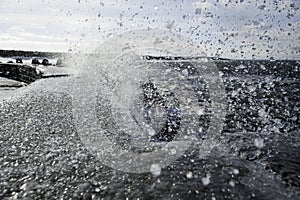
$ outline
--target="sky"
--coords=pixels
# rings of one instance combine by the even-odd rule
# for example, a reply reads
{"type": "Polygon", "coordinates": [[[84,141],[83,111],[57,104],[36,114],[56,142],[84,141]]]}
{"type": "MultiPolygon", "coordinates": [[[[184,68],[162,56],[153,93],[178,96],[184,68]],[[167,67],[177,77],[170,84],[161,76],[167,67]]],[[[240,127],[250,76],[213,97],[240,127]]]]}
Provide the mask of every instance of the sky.
{"type": "Polygon", "coordinates": [[[294,0],[167,0],[161,1],[147,0],[18,0],[0,0],[0,49],[28,50],[37,51],[73,51],[77,49],[92,47],[118,34],[131,30],[146,28],[163,28],[184,35],[197,43],[206,51],[208,56],[217,56],[238,59],[268,59],[272,57],[276,59],[300,59],[300,0],[294,0]]]}

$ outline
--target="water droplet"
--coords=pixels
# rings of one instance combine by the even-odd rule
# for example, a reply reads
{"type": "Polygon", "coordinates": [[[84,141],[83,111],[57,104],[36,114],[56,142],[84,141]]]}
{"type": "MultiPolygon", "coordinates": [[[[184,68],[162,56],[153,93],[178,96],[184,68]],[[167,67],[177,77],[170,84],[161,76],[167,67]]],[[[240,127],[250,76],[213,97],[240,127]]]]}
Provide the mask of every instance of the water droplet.
{"type": "Polygon", "coordinates": [[[204,113],[204,109],[200,109],[197,111],[198,115],[203,115],[204,113]]]}
{"type": "Polygon", "coordinates": [[[256,88],[255,86],[251,85],[249,87],[248,85],[248,89],[250,92],[254,92],[256,88]]]}
{"type": "Polygon", "coordinates": [[[189,70],[185,69],[183,71],[182,69],[182,74],[186,76],[188,76],[188,71],[189,70]]]}
{"type": "Polygon", "coordinates": [[[150,136],[154,136],[156,133],[154,129],[150,129],[149,128],[148,133],[150,136]]]}
{"type": "Polygon", "coordinates": [[[155,164],[152,164],[150,168],[150,172],[151,172],[154,177],[155,175],[155,177],[160,175],[161,171],[161,168],[159,164],[153,163],[155,164]]]}
{"type": "Polygon", "coordinates": [[[266,5],[259,5],[258,8],[260,10],[264,10],[266,7],[266,5]]]}
{"type": "Polygon", "coordinates": [[[201,180],[203,185],[206,186],[210,183],[210,181],[211,175],[209,174],[207,174],[206,177],[202,177],[201,180]]]}
{"type": "Polygon", "coordinates": [[[196,14],[200,15],[202,13],[201,8],[197,8],[195,11],[195,15],[196,14]]]}
{"type": "Polygon", "coordinates": [[[171,151],[170,151],[172,155],[176,154],[177,150],[176,152],[176,149],[171,149],[171,151]]]}
{"type": "Polygon", "coordinates": [[[258,115],[263,118],[266,118],[267,113],[266,113],[264,109],[260,109],[258,112],[258,115]]]}
{"type": "Polygon", "coordinates": [[[255,138],[254,141],[254,145],[258,148],[260,149],[264,147],[264,140],[261,138],[255,138]]]}
{"type": "Polygon", "coordinates": [[[186,175],[187,178],[189,179],[193,177],[193,173],[189,171],[186,175]]]}
{"type": "Polygon", "coordinates": [[[170,20],[167,22],[167,26],[165,26],[169,29],[172,29],[174,27],[175,21],[174,20],[170,20]]]}
{"type": "Polygon", "coordinates": [[[22,190],[26,190],[27,184],[25,183],[19,188],[22,190]]]}
{"type": "Polygon", "coordinates": [[[234,181],[231,180],[229,183],[229,184],[231,187],[235,187],[235,185],[234,181]]]}
{"type": "Polygon", "coordinates": [[[239,174],[239,170],[237,169],[233,169],[233,174],[235,175],[239,174]]]}

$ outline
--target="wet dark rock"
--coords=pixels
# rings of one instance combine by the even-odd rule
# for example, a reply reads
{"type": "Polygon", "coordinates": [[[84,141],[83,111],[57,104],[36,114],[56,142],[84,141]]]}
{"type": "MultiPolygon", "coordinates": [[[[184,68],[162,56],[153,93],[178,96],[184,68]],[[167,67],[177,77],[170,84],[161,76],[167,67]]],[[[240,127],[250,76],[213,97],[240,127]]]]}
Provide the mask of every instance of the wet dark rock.
{"type": "Polygon", "coordinates": [[[37,58],[33,58],[32,60],[32,64],[36,65],[41,64],[39,60],[37,58]]]}
{"type": "Polygon", "coordinates": [[[20,58],[16,58],[16,63],[23,63],[23,60],[20,58]]]}
{"type": "Polygon", "coordinates": [[[42,65],[46,66],[50,65],[49,60],[47,59],[43,59],[42,61],[42,65]]]}
{"type": "Polygon", "coordinates": [[[38,79],[42,77],[42,71],[41,71],[34,67],[33,66],[16,64],[0,64],[0,76],[8,78],[26,83],[31,83],[38,79]]]}

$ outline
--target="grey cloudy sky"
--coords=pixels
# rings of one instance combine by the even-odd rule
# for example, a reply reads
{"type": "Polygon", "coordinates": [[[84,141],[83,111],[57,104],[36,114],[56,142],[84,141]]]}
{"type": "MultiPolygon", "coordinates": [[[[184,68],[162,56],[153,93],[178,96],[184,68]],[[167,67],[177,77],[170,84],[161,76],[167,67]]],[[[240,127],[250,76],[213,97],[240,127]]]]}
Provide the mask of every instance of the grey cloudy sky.
{"type": "Polygon", "coordinates": [[[126,0],[0,0],[0,49],[36,50],[41,51],[67,51],[71,49],[81,48],[95,45],[116,34],[131,30],[150,27],[155,28],[160,27],[169,29],[187,36],[204,48],[209,56],[218,56],[232,58],[267,58],[271,57],[285,59],[300,59],[300,0],[294,0],[193,0],[170,0],[164,1],[126,0]]]}

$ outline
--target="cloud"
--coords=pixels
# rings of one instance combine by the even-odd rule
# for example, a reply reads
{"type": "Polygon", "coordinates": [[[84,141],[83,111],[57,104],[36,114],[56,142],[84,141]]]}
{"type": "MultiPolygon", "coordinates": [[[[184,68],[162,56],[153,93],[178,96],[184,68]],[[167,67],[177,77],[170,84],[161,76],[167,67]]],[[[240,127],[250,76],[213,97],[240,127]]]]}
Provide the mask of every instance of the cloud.
{"type": "MultiPolygon", "coordinates": [[[[49,51],[53,52],[64,51],[68,51],[69,44],[65,42],[47,42],[26,40],[14,40],[12,37],[12,40],[8,40],[2,41],[0,39],[0,43],[4,48],[1,49],[13,50],[17,50],[34,51],[49,51]]],[[[0,37],[1,39],[1,35],[0,37]]]]}
{"type": "Polygon", "coordinates": [[[67,41],[62,37],[56,37],[52,35],[48,35],[40,32],[33,32],[27,31],[24,27],[16,26],[11,26],[4,32],[0,33],[0,46],[4,49],[12,49],[27,50],[58,51],[65,51],[68,49],[69,45],[67,41]]]}
{"type": "Polygon", "coordinates": [[[0,40],[7,41],[13,41],[22,40],[22,38],[13,36],[9,34],[0,34],[0,40]]]}

